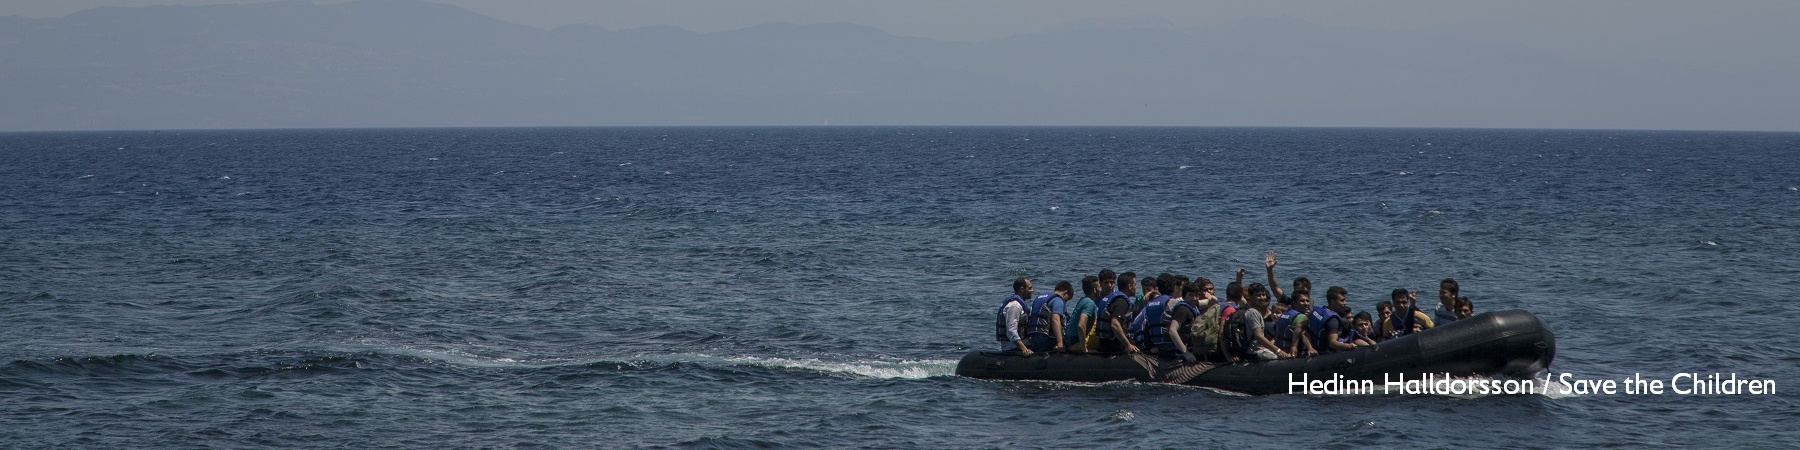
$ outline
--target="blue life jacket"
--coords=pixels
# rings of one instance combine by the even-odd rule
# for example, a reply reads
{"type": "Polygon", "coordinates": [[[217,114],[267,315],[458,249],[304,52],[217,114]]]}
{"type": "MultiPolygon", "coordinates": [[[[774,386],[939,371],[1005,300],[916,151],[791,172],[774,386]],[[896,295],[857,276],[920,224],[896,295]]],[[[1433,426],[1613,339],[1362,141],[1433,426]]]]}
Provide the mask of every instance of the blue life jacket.
{"type": "MultiPolygon", "coordinates": [[[[1023,306],[1023,299],[1016,294],[1010,294],[1003,302],[997,311],[996,318],[996,340],[1004,344],[1011,343],[1008,334],[1005,313],[1006,306],[1011,303],[1018,302],[1023,306]]],[[[1014,330],[1022,339],[1025,334],[1020,330],[1014,330]]]]}
{"type": "Polygon", "coordinates": [[[1412,328],[1416,320],[1415,313],[1418,311],[1416,307],[1409,307],[1408,311],[1396,311],[1389,317],[1393,325],[1393,337],[1403,336],[1408,335],[1413,333],[1412,328]]]}
{"type": "Polygon", "coordinates": [[[1188,301],[1173,302],[1173,307],[1164,307],[1167,312],[1159,323],[1160,333],[1145,333],[1151,345],[1173,349],[1173,340],[1168,337],[1172,334],[1181,333],[1185,343],[1191,348],[1195,345],[1183,329],[1171,330],[1167,328],[1167,323],[1174,318],[1173,308],[1184,308],[1191,312],[1194,321],[1200,321],[1205,312],[1201,309],[1188,301]]]}
{"type": "Polygon", "coordinates": [[[1457,320],[1456,314],[1453,310],[1443,307],[1441,304],[1434,312],[1434,320],[1439,324],[1446,323],[1457,320]]]}
{"type": "Polygon", "coordinates": [[[1118,339],[1114,334],[1109,322],[1114,318],[1110,312],[1110,306],[1113,301],[1125,301],[1129,302],[1129,297],[1116,289],[1096,302],[1097,309],[1097,314],[1095,328],[1095,333],[1098,339],[1102,341],[1114,341],[1118,339]]]}
{"type": "Polygon", "coordinates": [[[1331,332],[1340,330],[1343,321],[1337,313],[1324,306],[1318,306],[1313,309],[1307,324],[1308,336],[1315,350],[1322,352],[1330,351],[1330,346],[1325,342],[1326,336],[1331,332]],[[1338,326],[1327,326],[1333,318],[1338,320],[1338,326]]]}
{"type": "Polygon", "coordinates": [[[1166,296],[1159,296],[1147,301],[1142,309],[1132,321],[1130,329],[1134,343],[1142,348],[1151,348],[1159,342],[1167,342],[1167,305],[1170,298],[1166,296]]]}
{"type": "Polygon", "coordinates": [[[1355,328],[1348,328],[1347,330],[1342,332],[1338,340],[1341,343],[1351,343],[1360,338],[1364,339],[1368,338],[1355,328]]]}
{"type": "Polygon", "coordinates": [[[1037,335],[1052,336],[1053,317],[1060,314],[1057,310],[1063,310],[1065,302],[1061,297],[1051,292],[1036,297],[1027,311],[1026,324],[1026,334],[1031,335],[1037,335]]]}
{"type": "Polygon", "coordinates": [[[1283,312],[1277,320],[1271,322],[1273,326],[1273,330],[1264,330],[1270,332],[1271,340],[1277,347],[1284,349],[1289,348],[1294,342],[1294,338],[1291,327],[1293,321],[1295,317],[1299,316],[1298,312],[1292,309],[1283,312]]]}

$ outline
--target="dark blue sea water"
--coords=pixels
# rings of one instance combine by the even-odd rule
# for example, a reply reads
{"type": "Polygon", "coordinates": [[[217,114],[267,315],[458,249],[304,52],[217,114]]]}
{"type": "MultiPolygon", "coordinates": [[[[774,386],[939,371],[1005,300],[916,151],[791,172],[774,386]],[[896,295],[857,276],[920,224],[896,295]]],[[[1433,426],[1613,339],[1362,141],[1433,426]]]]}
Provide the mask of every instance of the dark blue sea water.
{"type": "Polygon", "coordinates": [[[637,128],[0,133],[0,448],[407,448],[466,447],[841,448],[1652,447],[1800,447],[1800,329],[1800,134],[1610,131],[1132,128],[637,128]],[[1390,290],[1456,277],[1479,311],[1522,308],[1542,316],[1559,338],[1554,371],[1589,379],[1722,373],[1777,382],[1778,395],[1248,396],[1168,385],[980,381],[953,376],[954,361],[969,350],[991,348],[992,313],[1013,277],[1030,276],[1042,286],[1109,268],[1225,279],[1238,267],[1256,268],[1267,250],[1281,254],[1280,274],[1348,288],[1355,308],[1368,310],[1390,290]]]}

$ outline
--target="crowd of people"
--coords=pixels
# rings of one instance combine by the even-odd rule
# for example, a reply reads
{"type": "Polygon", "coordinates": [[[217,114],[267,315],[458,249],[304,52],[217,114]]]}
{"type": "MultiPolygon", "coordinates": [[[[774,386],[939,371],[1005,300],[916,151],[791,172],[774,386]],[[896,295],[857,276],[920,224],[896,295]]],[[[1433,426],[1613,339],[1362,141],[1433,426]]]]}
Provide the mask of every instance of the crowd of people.
{"type": "Polygon", "coordinates": [[[1417,307],[1417,290],[1395,289],[1388,300],[1376,304],[1374,316],[1367,311],[1352,312],[1345,287],[1331,286],[1326,291],[1324,304],[1314,303],[1310,279],[1294,278],[1290,292],[1282,289],[1275,276],[1276,256],[1272,251],[1264,259],[1268,283],[1242,284],[1247,270],[1240,267],[1233,282],[1227,284],[1223,301],[1216,296],[1214,281],[1167,273],[1141,277],[1132,272],[1118,273],[1108,269],[1082,279],[1079,299],[1070,281],[1059,281],[1050,292],[1037,295],[1029,278],[1017,278],[996,315],[996,338],[1002,351],[1017,352],[1026,356],[1048,352],[1098,353],[1102,354],[1147,353],[1180,358],[1186,361],[1235,362],[1301,357],[1365,347],[1474,315],[1472,301],[1461,295],[1458,283],[1448,277],[1439,283],[1439,306],[1429,314],[1417,307]]]}

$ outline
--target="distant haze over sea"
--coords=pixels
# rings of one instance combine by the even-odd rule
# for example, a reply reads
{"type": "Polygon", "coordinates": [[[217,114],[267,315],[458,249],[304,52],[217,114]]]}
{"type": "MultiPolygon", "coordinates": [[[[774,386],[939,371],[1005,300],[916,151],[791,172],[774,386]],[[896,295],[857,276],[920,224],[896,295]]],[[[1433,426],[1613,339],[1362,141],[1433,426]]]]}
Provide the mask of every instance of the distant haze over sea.
{"type": "Polygon", "coordinates": [[[289,1],[256,4],[93,9],[58,18],[0,18],[0,131],[111,129],[661,125],[1133,125],[1581,128],[1800,130],[1800,80],[1788,74],[1702,70],[1651,63],[1629,65],[1568,60],[1544,49],[1412,33],[1327,26],[1290,18],[1241,19],[1203,28],[1091,22],[972,43],[907,37],[852,23],[770,24],[704,35],[671,26],[619,30],[576,24],[549,30],[509,23],[449,5],[409,0],[332,3],[289,1]]]}

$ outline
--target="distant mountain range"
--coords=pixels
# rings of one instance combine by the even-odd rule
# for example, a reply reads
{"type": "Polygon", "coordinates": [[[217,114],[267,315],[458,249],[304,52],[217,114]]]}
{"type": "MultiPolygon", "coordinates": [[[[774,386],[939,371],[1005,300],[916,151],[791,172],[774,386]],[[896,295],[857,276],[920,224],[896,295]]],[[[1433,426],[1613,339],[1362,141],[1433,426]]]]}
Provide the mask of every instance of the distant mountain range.
{"type": "Polygon", "coordinates": [[[1324,26],[1293,19],[1246,19],[1209,27],[1071,25],[992,41],[952,42],[897,36],[856,24],[772,24],[704,35],[666,26],[618,31],[580,24],[547,30],[512,24],[447,5],[410,0],[368,0],[334,4],[293,1],[240,5],[98,8],[59,18],[0,17],[0,130],[468,126],[917,124],[1379,126],[1800,129],[1800,80],[1777,75],[1707,73],[1664,66],[1618,67],[1563,60],[1539,49],[1413,34],[1324,26]]]}

